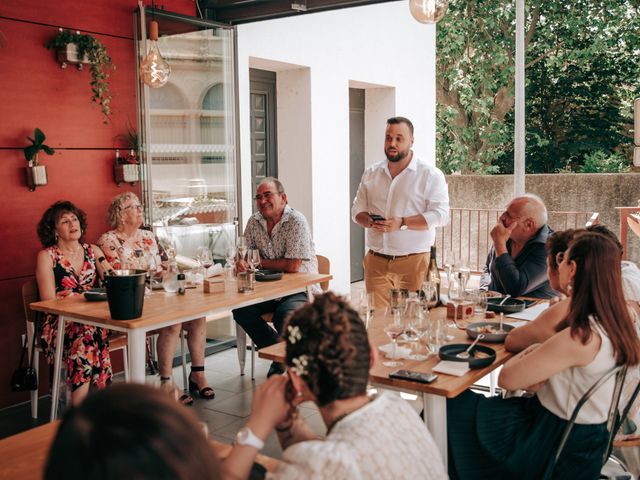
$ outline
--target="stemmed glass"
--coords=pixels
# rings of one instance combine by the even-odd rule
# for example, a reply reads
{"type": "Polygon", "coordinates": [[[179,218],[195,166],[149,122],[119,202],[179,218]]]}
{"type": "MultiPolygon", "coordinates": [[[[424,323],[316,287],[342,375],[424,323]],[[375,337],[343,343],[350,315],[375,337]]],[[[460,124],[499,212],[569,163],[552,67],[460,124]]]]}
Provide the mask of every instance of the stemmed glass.
{"type": "Polygon", "coordinates": [[[384,330],[392,342],[392,348],[391,359],[383,362],[383,365],[387,367],[397,367],[402,365],[402,362],[396,361],[397,347],[397,338],[404,332],[404,326],[402,321],[402,317],[399,310],[397,309],[392,312],[391,318],[385,326],[384,330]]]}
{"type": "Polygon", "coordinates": [[[235,246],[236,245],[230,245],[225,249],[225,254],[226,264],[228,264],[233,268],[235,265],[236,258],[237,254],[237,250],[235,246]]]}
{"type": "Polygon", "coordinates": [[[158,264],[154,255],[150,252],[145,252],[141,260],[141,267],[147,271],[146,277],[145,296],[151,295],[152,291],[152,286],[153,278],[156,273],[158,268],[158,264]]]}
{"type": "Polygon", "coordinates": [[[196,254],[196,258],[199,263],[203,269],[203,276],[206,277],[207,272],[209,268],[213,265],[213,258],[211,252],[208,247],[202,246],[197,248],[196,254]]]}
{"type": "Polygon", "coordinates": [[[237,242],[237,251],[239,260],[245,260],[246,258],[247,253],[248,249],[248,244],[245,236],[239,236],[237,242]]]}
{"type": "Polygon", "coordinates": [[[444,252],[444,268],[447,278],[448,285],[451,281],[453,272],[456,268],[459,260],[457,254],[453,250],[449,249],[444,252]]]}
{"type": "Polygon", "coordinates": [[[466,260],[460,260],[458,264],[458,268],[461,282],[463,290],[466,290],[466,287],[471,274],[470,269],[466,260]]]}
{"type": "Polygon", "coordinates": [[[373,293],[368,293],[364,289],[361,294],[358,310],[360,316],[365,325],[365,328],[368,329],[374,316],[375,312],[375,301],[373,293]]]}
{"type": "Polygon", "coordinates": [[[411,353],[407,358],[420,361],[425,360],[427,357],[423,355],[419,354],[419,342],[428,329],[428,310],[426,314],[422,307],[422,302],[417,298],[415,299],[411,299],[407,302],[406,321],[406,326],[404,332],[406,339],[414,345],[416,349],[416,353],[411,353]]]}
{"type": "Polygon", "coordinates": [[[422,285],[422,300],[427,309],[429,310],[436,307],[438,303],[439,299],[437,293],[437,287],[435,283],[429,281],[425,281],[422,285]]]}
{"type": "Polygon", "coordinates": [[[454,307],[454,314],[453,323],[457,328],[462,329],[457,322],[457,312],[459,308],[465,300],[465,291],[461,282],[457,275],[453,275],[450,281],[449,286],[449,290],[448,295],[450,303],[452,303],[454,307]]]}
{"type": "Polygon", "coordinates": [[[247,261],[251,270],[255,270],[259,268],[261,263],[261,261],[259,249],[255,248],[253,248],[248,250],[247,259],[247,261]]]}
{"type": "Polygon", "coordinates": [[[400,311],[403,315],[406,305],[406,300],[408,296],[408,292],[407,289],[394,288],[389,290],[389,300],[391,312],[400,311]]]}

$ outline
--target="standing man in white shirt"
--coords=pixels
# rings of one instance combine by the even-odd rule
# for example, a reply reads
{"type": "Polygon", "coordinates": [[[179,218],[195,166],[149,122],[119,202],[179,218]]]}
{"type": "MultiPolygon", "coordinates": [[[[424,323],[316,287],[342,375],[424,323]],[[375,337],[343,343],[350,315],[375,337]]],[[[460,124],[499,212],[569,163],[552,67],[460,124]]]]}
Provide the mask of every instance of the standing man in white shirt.
{"type": "Polygon", "coordinates": [[[384,148],[387,159],[373,165],[364,172],[352,207],[352,220],[366,229],[366,243],[369,249],[364,259],[365,283],[368,292],[374,293],[377,307],[389,305],[389,288],[406,288],[414,291],[420,289],[429,263],[430,248],[435,241],[435,228],[445,226],[449,221],[449,205],[448,190],[445,178],[441,171],[418,158],[411,149],[414,138],[412,121],[403,117],[394,117],[387,120],[384,148]]]}

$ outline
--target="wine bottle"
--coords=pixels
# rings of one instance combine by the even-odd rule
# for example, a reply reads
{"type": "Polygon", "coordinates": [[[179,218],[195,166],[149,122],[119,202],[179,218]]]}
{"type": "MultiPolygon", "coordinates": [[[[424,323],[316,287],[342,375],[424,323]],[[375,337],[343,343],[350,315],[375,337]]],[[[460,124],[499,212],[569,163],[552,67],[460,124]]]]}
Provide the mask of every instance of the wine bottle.
{"type": "Polygon", "coordinates": [[[111,276],[115,275],[114,271],[110,264],[106,260],[104,256],[100,256],[98,259],[98,263],[102,265],[105,270],[106,274],[111,276]]]}
{"type": "Polygon", "coordinates": [[[440,304],[440,298],[441,280],[437,264],[436,257],[436,246],[432,245],[430,252],[430,260],[426,276],[426,281],[433,282],[436,286],[437,296],[438,300],[438,304],[440,304]]]}

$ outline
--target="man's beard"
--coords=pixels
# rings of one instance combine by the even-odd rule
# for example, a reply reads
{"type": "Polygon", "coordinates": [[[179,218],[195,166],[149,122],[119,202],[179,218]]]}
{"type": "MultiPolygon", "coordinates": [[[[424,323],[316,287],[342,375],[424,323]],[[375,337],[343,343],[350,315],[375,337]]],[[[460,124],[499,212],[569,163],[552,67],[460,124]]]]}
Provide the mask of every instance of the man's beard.
{"type": "Polygon", "coordinates": [[[395,155],[389,155],[385,150],[385,154],[388,160],[393,163],[396,163],[402,160],[407,157],[408,153],[408,151],[400,151],[395,155]]]}

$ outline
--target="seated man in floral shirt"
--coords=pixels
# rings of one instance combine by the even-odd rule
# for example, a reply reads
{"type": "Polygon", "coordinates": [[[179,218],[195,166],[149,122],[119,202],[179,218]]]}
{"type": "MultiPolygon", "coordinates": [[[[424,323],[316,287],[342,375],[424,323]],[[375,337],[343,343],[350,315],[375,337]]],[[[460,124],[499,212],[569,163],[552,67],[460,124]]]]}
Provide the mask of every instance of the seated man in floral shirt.
{"type": "MultiPolygon", "coordinates": [[[[262,268],[280,270],[288,273],[299,272],[318,272],[317,261],[310,229],[306,217],[287,205],[287,197],[282,184],[277,178],[267,177],[258,186],[255,198],[258,212],[251,216],[244,232],[249,248],[257,248],[260,253],[262,268]]],[[[259,304],[233,310],[234,320],[246,331],[258,348],[262,348],[277,343],[286,318],[291,312],[307,302],[307,294],[302,292],[259,304]],[[266,312],[273,312],[273,328],[260,317],[266,312]]],[[[273,363],[267,376],[283,371],[281,364],[273,363]]],[[[238,270],[246,269],[246,264],[242,261],[238,263],[238,270]]]]}

